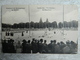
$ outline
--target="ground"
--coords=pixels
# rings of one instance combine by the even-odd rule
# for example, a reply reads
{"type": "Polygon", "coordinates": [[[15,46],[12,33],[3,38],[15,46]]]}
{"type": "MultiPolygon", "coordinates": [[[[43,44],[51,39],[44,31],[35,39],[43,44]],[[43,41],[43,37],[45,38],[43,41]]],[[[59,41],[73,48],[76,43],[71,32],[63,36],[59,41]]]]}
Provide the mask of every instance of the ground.
{"type": "Polygon", "coordinates": [[[78,31],[76,30],[64,30],[60,29],[56,29],[54,30],[49,30],[51,31],[47,30],[42,30],[28,31],[27,33],[26,29],[23,33],[24,36],[22,36],[22,32],[20,31],[21,32],[17,31],[16,32],[15,34],[14,32],[14,36],[5,36],[5,32],[2,32],[2,39],[9,38],[11,38],[15,40],[16,41],[20,40],[21,41],[24,39],[28,40],[32,40],[32,38],[34,38],[38,40],[42,38],[42,39],[47,40],[47,44],[48,43],[52,40],[57,40],[57,42],[63,41],[65,43],[67,40],[76,42],[77,44],[78,36],[78,31]]]}

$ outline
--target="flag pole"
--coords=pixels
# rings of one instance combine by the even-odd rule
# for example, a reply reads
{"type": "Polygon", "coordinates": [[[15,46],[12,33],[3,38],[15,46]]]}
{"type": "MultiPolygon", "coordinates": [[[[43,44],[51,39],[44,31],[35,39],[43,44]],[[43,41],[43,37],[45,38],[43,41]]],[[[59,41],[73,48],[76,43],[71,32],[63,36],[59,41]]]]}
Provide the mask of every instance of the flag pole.
{"type": "Polygon", "coordinates": [[[64,4],[63,7],[63,41],[65,39],[64,34],[64,4]]]}
{"type": "Polygon", "coordinates": [[[29,38],[30,36],[30,6],[28,4],[28,10],[29,22],[29,38]]]}
{"type": "Polygon", "coordinates": [[[64,4],[63,6],[63,35],[64,33],[64,4]]]}

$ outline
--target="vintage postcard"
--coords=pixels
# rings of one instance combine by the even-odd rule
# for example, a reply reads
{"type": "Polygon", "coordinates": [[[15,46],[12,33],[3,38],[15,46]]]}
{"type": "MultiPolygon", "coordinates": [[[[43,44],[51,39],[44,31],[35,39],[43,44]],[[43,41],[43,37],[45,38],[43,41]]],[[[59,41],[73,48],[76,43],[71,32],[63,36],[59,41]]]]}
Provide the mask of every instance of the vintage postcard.
{"type": "Polygon", "coordinates": [[[35,54],[33,53],[38,54],[36,53],[43,54],[76,54],[78,49],[78,9],[76,5],[5,5],[3,6],[2,7],[2,37],[1,35],[2,50],[1,48],[2,53],[18,53],[35,54]]]}

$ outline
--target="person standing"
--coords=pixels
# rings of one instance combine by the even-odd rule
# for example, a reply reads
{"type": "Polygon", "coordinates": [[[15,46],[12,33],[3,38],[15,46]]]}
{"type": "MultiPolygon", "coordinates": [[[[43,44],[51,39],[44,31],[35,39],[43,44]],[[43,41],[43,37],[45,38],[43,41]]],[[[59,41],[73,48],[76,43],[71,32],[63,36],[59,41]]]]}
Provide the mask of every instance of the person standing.
{"type": "Polygon", "coordinates": [[[42,53],[48,53],[48,46],[46,42],[46,40],[44,40],[43,47],[42,53]]]}

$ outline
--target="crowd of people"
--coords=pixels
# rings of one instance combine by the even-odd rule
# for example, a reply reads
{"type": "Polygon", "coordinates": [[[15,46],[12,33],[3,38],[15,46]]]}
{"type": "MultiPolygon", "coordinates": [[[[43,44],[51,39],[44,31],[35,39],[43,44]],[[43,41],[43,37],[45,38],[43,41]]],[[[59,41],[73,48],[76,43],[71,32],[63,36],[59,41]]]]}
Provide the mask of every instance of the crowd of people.
{"type": "Polygon", "coordinates": [[[44,39],[36,40],[34,37],[32,40],[28,40],[28,41],[24,39],[21,41],[23,42],[19,41],[17,42],[15,46],[15,44],[13,39],[6,40],[2,40],[2,52],[5,53],[49,53],[58,54],[62,54],[67,53],[65,54],[77,53],[77,43],[76,43],[72,41],[66,41],[66,43],[62,42],[64,41],[58,42],[55,40],[50,40],[50,42],[51,43],[47,44],[47,40],[42,40],[44,39]]]}

